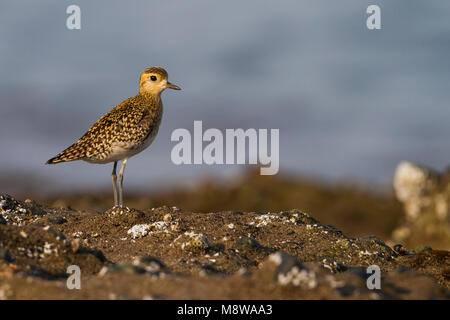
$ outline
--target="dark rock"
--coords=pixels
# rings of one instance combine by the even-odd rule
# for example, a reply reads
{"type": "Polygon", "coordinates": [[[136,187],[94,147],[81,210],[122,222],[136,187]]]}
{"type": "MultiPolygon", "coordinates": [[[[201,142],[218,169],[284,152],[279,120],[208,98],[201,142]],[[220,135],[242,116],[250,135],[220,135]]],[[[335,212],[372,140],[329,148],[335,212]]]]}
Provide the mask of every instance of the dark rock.
{"type": "Polygon", "coordinates": [[[54,224],[63,224],[67,222],[68,221],[64,218],[60,216],[49,216],[48,221],[54,224]]]}
{"type": "Polygon", "coordinates": [[[406,251],[403,246],[402,244],[397,244],[393,246],[393,249],[396,254],[400,255],[404,255],[406,251]]]}
{"type": "Polygon", "coordinates": [[[386,246],[386,245],[381,239],[376,236],[372,235],[370,235],[366,236],[360,237],[360,239],[367,242],[371,242],[377,244],[381,246],[386,246]]]}
{"type": "Polygon", "coordinates": [[[238,240],[235,244],[235,246],[240,247],[245,247],[250,249],[263,248],[263,246],[256,240],[252,238],[248,237],[242,237],[242,238],[238,240]]]}
{"type": "Polygon", "coordinates": [[[396,254],[400,256],[407,255],[411,255],[416,253],[413,251],[408,251],[404,248],[402,244],[397,244],[393,246],[393,249],[396,254]]]}
{"type": "Polygon", "coordinates": [[[10,262],[14,261],[14,257],[5,249],[0,247],[0,260],[5,260],[6,262],[10,262]]]}
{"type": "Polygon", "coordinates": [[[277,282],[282,285],[286,285],[291,284],[295,286],[303,286],[309,289],[315,288],[317,286],[317,282],[315,273],[304,266],[297,258],[286,253],[282,251],[278,251],[269,256],[269,260],[275,263],[277,267],[275,278],[277,282]]]}
{"type": "Polygon", "coordinates": [[[233,253],[233,249],[229,249],[230,255],[230,259],[235,265],[239,267],[248,266],[256,266],[257,264],[257,262],[248,258],[247,256],[241,254],[233,253]]]}
{"type": "Polygon", "coordinates": [[[297,267],[300,269],[304,269],[306,268],[297,258],[286,253],[281,251],[278,252],[274,254],[280,258],[278,266],[277,273],[285,274],[292,270],[292,268],[297,267]]]}
{"type": "Polygon", "coordinates": [[[80,247],[78,251],[78,253],[83,254],[83,253],[88,254],[90,254],[94,256],[99,260],[102,262],[106,262],[107,260],[102,251],[95,249],[83,247],[80,247]]]}
{"type": "Polygon", "coordinates": [[[345,266],[338,262],[332,259],[325,258],[318,262],[323,268],[333,273],[338,273],[346,271],[347,269],[345,266]]]}
{"type": "Polygon", "coordinates": [[[352,296],[356,289],[355,287],[351,285],[345,284],[345,285],[338,287],[335,289],[339,294],[339,295],[343,297],[347,297],[352,296]]]}
{"type": "Polygon", "coordinates": [[[45,226],[45,230],[51,234],[57,239],[55,240],[61,241],[68,242],[68,240],[66,236],[59,230],[53,227],[51,227],[47,226],[46,228],[45,226]]]}
{"type": "Polygon", "coordinates": [[[413,270],[412,268],[402,265],[401,265],[395,269],[395,272],[398,273],[412,272],[413,270]]]}
{"type": "Polygon", "coordinates": [[[159,272],[168,272],[169,270],[168,268],[162,261],[155,257],[151,256],[146,256],[138,258],[137,258],[133,264],[142,267],[148,272],[154,272],[152,273],[159,272]]]}
{"type": "Polygon", "coordinates": [[[129,264],[114,264],[116,265],[111,265],[103,268],[100,272],[101,276],[109,274],[117,273],[132,274],[145,274],[146,270],[142,267],[129,264]]]}
{"type": "Polygon", "coordinates": [[[7,194],[3,194],[1,195],[0,196],[0,209],[2,209],[4,211],[14,211],[18,208],[22,208],[21,203],[14,198],[7,194]]]}
{"type": "Polygon", "coordinates": [[[362,266],[352,266],[347,268],[346,272],[353,274],[357,276],[358,276],[366,281],[371,275],[370,273],[367,273],[367,268],[362,266]]]}
{"type": "Polygon", "coordinates": [[[209,264],[206,264],[201,266],[201,274],[204,275],[209,275],[222,273],[219,271],[213,266],[209,264]]]}

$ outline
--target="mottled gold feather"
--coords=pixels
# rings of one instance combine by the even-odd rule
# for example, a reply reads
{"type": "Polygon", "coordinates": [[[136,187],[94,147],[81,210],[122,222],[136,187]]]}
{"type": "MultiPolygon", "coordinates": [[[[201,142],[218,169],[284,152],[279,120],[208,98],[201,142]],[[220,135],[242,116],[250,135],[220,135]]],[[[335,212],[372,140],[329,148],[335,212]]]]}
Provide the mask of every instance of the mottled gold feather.
{"type": "Polygon", "coordinates": [[[162,105],[160,97],[155,95],[138,93],[139,94],[124,101],[99,119],[79,140],[53,158],[45,162],[48,164],[78,160],[102,161],[108,157],[112,151],[112,147],[114,143],[123,143],[124,146],[131,149],[138,148],[155,129],[157,131],[162,118],[162,105]]]}

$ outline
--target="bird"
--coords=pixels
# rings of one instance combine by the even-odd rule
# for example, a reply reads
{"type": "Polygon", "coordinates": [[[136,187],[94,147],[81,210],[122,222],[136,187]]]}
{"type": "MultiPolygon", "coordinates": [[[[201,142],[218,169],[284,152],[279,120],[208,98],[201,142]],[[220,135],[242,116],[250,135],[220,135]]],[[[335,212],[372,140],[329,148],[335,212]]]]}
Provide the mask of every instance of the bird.
{"type": "Polygon", "coordinates": [[[96,164],[104,164],[113,162],[112,178],[114,197],[114,208],[124,208],[123,199],[123,178],[125,167],[129,158],[139,153],[151,145],[158,132],[163,113],[163,106],[160,94],[166,89],[182,90],[180,87],[168,81],[168,74],[166,70],[160,67],[148,67],[140,74],[139,83],[139,91],[136,95],[125,100],[98,119],[83,136],[70,146],[46,162],[47,165],[80,160],[96,164]],[[117,177],[116,171],[119,160],[122,164],[117,177]]]}

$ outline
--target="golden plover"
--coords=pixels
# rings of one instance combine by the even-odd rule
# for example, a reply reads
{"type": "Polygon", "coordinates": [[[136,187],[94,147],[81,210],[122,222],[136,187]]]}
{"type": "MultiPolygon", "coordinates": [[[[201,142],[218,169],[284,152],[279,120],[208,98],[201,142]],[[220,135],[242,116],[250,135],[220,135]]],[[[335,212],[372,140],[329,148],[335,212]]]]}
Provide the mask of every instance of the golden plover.
{"type": "Polygon", "coordinates": [[[157,67],[146,68],[141,74],[139,93],[135,96],[125,100],[100,118],[78,141],[45,163],[47,164],[79,160],[101,164],[114,162],[112,174],[114,197],[114,206],[123,208],[123,174],[128,158],[142,151],[151,144],[158,132],[163,112],[163,107],[160,95],[166,88],[181,90],[178,86],[168,82],[168,74],[163,68],[157,67]],[[123,160],[118,176],[119,190],[117,190],[117,179],[116,172],[117,162],[123,160]]]}

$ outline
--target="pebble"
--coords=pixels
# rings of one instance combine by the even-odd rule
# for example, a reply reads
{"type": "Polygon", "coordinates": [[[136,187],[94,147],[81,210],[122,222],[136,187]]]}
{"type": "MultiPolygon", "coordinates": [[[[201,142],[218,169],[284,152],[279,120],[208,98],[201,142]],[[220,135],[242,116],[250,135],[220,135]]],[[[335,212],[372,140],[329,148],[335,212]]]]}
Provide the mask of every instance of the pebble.
{"type": "Polygon", "coordinates": [[[304,286],[309,289],[314,289],[317,285],[317,281],[315,272],[305,267],[297,258],[286,253],[282,251],[277,252],[269,256],[268,260],[273,262],[277,265],[276,278],[277,282],[281,285],[286,285],[291,284],[295,286],[304,286]]]}
{"type": "Polygon", "coordinates": [[[340,263],[334,260],[326,258],[324,258],[320,263],[322,267],[328,270],[332,273],[337,273],[344,272],[346,269],[346,267],[340,263]]]}
{"type": "Polygon", "coordinates": [[[5,249],[0,247],[0,260],[4,260],[8,262],[10,262],[14,261],[14,257],[5,249]]]}
{"type": "Polygon", "coordinates": [[[68,221],[64,218],[60,216],[49,216],[48,221],[54,224],[63,224],[67,222],[68,221]]]}
{"type": "Polygon", "coordinates": [[[251,249],[262,248],[263,246],[256,240],[252,238],[248,237],[243,237],[235,243],[236,246],[241,247],[245,247],[251,249]]]}

